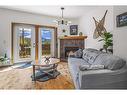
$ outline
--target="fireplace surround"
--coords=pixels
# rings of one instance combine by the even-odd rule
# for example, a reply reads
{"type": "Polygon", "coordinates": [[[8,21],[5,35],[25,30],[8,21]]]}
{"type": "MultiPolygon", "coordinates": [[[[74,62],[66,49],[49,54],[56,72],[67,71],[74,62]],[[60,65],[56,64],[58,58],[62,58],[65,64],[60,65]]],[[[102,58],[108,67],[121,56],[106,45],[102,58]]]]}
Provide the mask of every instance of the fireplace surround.
{"type": "Polygon", "coordinates": [[[79,49],[84,49],[85,47],[85,38],[87,38],[87,36],[68,36],[66,37],[60,38],[60,60],[63,61],[67,61],[68,55],[70,51],[74,52],[78,50],[79,49]]]}

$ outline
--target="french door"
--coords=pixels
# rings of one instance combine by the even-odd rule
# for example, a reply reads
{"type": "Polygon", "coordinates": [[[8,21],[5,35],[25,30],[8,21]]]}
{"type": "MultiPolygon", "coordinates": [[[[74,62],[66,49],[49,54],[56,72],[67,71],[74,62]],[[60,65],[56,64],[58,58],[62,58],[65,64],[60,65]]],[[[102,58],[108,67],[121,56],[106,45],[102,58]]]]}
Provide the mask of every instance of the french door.
{"type": "Polygon", "coordinates": [[[42,26],[44,27],[39,26],[39,27],[36,25],[20,24],[14,24],[13,27],[13,43],[12,47],[13,45],[13,54],[11,55],[15,55],[12,58],[14,63],[24,62],[28,61],[41,60],[42,56],[47,56],[47,55],[51,57],[57,57],[57,35],[56,28],[50,28],[49,26],[49,28],[42,26]]]}
{"type": "Polygon", "coordinates": [[[35,26],[22,24],[16,24],[14,27],[14,34],[13,32],[14,36],[14,63],[20,62],[29,61],[35,60],[35,26]]]}
{"type": "Polygon", "coordinates": [[[56,47],[57,49],[56,42],[57,44],[56,39],[56,33],[55,28],[40,27],[39,30],[39,59],[40,59],[45,56],[56,57],[57,52],[56,47]]]}

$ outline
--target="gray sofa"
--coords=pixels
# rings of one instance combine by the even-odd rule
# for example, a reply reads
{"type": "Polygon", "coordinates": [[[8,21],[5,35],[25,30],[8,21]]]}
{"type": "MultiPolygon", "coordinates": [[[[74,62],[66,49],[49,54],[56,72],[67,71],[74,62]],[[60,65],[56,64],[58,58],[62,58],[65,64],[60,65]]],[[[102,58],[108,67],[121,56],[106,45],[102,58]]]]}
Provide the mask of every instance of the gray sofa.
{"type": "Polygon", "coordinates": [[[111,54],[104,53],[93,49],[85,49],[80,56],[72,56],[72,55],[68,57],[68,64],[71,75],[76,89],[126,89],[127,87],[127,70],[126,61],[116,56],[114,56],[111,54]],[[89,65],[96,65],[100,64],[106,66],[102,69],[86,70],[82,70],[79,68],[80,66],[89,65]],[[93,59],[91,58],[93,60],[85,60],[87,59],[83,56],[86,55],[88,56],[86,57],[92,57],[87,55],[89,54],[92,55],[93,59]]]}

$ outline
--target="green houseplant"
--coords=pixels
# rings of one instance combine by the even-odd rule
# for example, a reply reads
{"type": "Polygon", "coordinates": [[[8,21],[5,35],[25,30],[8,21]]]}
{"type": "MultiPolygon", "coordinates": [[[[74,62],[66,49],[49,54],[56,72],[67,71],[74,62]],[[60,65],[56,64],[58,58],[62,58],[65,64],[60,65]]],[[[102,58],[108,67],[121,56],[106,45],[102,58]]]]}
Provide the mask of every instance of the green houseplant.
{"type": "Polygon", "coordinates": [[[104,42],[103,49],[107,52],[108,51],[108,47],[111,46],[113,46],[113,40],[112,39],[113,35],[109,32],[105,32],[102,38],[102,39],[99,40],[99,42],[102,41],[104,42]]]}

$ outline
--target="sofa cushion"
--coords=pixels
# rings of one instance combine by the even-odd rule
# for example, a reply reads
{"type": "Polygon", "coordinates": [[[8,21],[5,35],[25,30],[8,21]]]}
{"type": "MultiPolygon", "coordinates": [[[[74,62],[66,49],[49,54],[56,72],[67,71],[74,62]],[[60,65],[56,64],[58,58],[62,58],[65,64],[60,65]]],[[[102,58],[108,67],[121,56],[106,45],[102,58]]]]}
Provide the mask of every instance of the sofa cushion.
{"type": "Polygon", "coordinates": [[[80,65],[79,68],[81,71],[84,71],[89,69],[90,67],[90,65],[80,65]]]}
{"type": "Polygon", "coordinates": [[[108,59],[109,54],[105,53],[101,53],[96,59],[93,64],[97,64],[102,65],[100,64],[104,65],[104,64],[108,59]]]}
{"type": "Polygon", "coordinates": [[[100,53],[101,52],[94,52],[96,51],[92,52],[86,49],[83,50],[83,54],[82,58],[90,64],[91,64],[95,61],[97,57],[100,53]]]}
{"type": "Polygon", "coordinates": [[[78,66],[79,67],[81,65],[89,65],[89,63],[88,63],[84,60],[81,58],[70,58],[72,57],[68,58],[68,63],[70,67],[71,65],[71,69],[72,67],[75,73],[78,69],[79,70],[78,66]]]}
{"type": "Polygon", "coordinates": [[[100,53],[90,52],[89,54],[90,56],[88,62],[91,64],[94,62],[99,54],[100,53]]]}
{"type": "Polygon", "coordinates": [[[89,54],[88,56],[89,51],[85,50],[83,50],[83,55],[82,57],[87,63],[89,59],[89,54]]]}
{"type": "Polygon", "coordinates": [[[80,65],[79,68],[81,71],[90,70],[95,70],[104,69],[106,67],[103,65],[80,65]]]}
{"type": "Polygon", "coordinates": [[[126,63],[127,62],[119,57],[115,56],[111,56],[110,55],[109,60],[106,61],[105,66],[106,67],[111,70],[114,70],[122,68],[126,63]]]}
{"type": "Polygon", "coordinates": [[[93,64],[101,64],[105,66],[105,68],[112,70],[114,70],[122,68],[126,63],[127,62],[122,59],[122,58],[112,55],[113,54],[101,53],[96,59],[93,64]]]}

